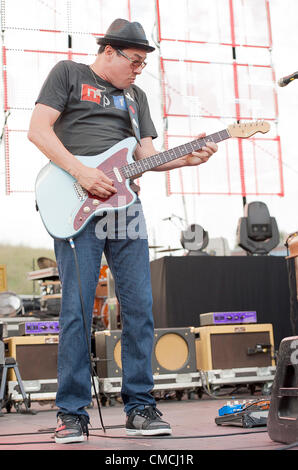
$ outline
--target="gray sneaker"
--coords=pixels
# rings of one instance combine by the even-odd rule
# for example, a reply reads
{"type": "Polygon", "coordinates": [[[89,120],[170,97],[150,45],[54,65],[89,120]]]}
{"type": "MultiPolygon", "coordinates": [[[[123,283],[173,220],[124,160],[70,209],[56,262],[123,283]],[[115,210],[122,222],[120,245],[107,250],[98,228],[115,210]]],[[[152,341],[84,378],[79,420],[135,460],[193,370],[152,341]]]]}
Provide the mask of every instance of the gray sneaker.
{"type": "Polygon", "coordinates": [[[71,415],[67,414],[59,413],[57,421],[57,427],[55,431],[55,443],[68,443],[81,442],[85,440],[84,434],[86,434],[88,439],[88,424],[89,420],[87,416],[83,415],[71,415]]]}
{"type": "Polygon", "coordinates": [[[160,419],[160,417],[162,414],[158,409],[152,406],[146,406],[143,410],[139,409],[135,409],[131,412],[127,418],[126,423],[126,433],[129,435],[141,435],[145,436],[162,435],[172,435],[172,429],[168,423],[160,419]]]}

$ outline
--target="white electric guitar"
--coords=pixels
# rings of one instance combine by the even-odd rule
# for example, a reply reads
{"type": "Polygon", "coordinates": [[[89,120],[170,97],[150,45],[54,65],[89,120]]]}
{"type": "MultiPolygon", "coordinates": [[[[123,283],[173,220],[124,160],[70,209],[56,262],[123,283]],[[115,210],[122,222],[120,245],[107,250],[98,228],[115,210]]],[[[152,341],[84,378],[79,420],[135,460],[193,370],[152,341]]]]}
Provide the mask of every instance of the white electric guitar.
{"type": "Polygon", "coordinates": [[[258,132],[265,133],[269,131],[270,127],[269,123],[264,121],[234,124],[221,131],[140,160],[134,162],[133,155],[137,141],[133,136],[121,141],[102,154],[91,156],[75,156],[86,166],[100,169],[113,180],[118,192],[105,199],[92,195],[87,191],[68,173],[50,161],[38,174],[35,187],[36,201],[42,220],[48,232],[54,237],[64,239],[72,238],[79,234],[93,217],[100,215],[106,211],[123,209],[133,204],[136,199],[136,195],[130,187],[130,180],[140,174],[195,151],[199,150],[211,141],[216,143],[229,138],[247,138],[258,132]]]}

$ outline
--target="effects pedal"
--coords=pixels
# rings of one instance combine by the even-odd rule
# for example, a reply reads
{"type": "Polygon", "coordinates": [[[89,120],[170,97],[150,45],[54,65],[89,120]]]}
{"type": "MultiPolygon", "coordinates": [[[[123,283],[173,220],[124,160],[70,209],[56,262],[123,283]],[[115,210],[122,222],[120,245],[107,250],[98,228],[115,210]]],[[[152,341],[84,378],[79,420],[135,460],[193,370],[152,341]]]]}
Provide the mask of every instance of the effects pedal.
{"type": "Polygon", "coordinates": [[[240,404],[239,401],[227,402],[227,404],[218,410],[219,416],[215,418],[215,423],[219,425],[237,425],[245,428],[249,428],[259,426],[266,426],[269,410],[270,404],[270,400],[253,400],[245,401],[245,400],[240,404]]]}

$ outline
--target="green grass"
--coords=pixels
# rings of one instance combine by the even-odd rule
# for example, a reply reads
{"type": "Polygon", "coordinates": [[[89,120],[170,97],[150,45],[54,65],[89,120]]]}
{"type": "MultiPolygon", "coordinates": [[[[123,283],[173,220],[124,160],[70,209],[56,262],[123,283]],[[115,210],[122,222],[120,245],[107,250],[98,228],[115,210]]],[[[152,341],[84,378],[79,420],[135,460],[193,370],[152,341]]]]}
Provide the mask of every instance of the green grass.
{"type": "Polygon", "coordinates": [[[19,246],[7,245],[0,245],[0,264],[6,265],[7,281],[7,290],[12,291],[19,295],[26,294],[33,294],[40,295],[40,289],[38,283],[27,279],[27,273],[31,271],[39,269],[37,262],[39,257],[47,257],[55,261],[55,255],[53,250],[38,248],[32,248],[27,246],[17,245],[19,246]],[[34,283],[35,285],[35,293],[34,290],[34,283]]]}

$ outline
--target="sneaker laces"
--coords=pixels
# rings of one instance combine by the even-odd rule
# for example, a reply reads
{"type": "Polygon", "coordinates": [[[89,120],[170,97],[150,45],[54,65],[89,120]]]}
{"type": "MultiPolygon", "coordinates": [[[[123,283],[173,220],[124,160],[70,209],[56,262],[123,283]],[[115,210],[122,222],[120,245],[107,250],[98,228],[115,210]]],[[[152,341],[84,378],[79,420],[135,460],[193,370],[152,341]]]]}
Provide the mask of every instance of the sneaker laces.
{"type": "Polygon", "coordinates": [[[152,419],[153,420],[162,416],[162,413],[156,408],[152,406],[147,406],[142,410],[137,410],[137,413],[146,418],[152,419]]]}

